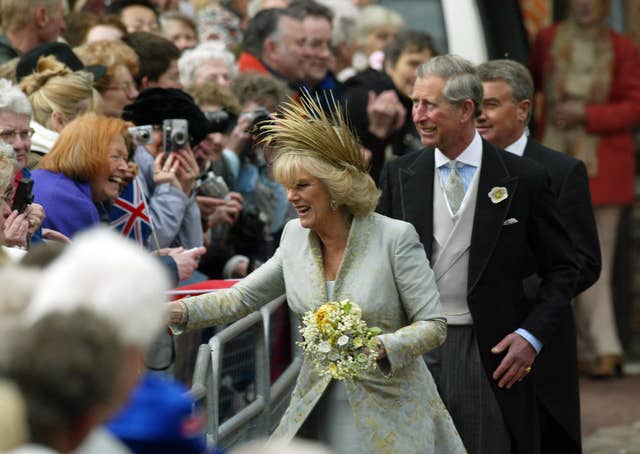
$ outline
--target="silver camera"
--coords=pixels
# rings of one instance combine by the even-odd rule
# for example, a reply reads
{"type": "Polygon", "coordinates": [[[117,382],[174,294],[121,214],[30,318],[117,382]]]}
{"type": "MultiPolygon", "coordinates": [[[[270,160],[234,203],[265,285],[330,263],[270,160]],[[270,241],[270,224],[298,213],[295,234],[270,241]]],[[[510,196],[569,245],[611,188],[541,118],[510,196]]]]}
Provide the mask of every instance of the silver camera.
{"type": "Polygon", "coordinates": [[[163,122],[163,145],[164,153],[168,154],[172,152],[176,152],[186,147],[189,138],[188,127],[188,121],[185,119],[165,119],[163,122]]]}
{"type": "Polygon", "coordinates": [[[223,178],[221,176],[217,176],[211,171],[209,171],[206,176],[206,178],[198,185],[197,190],[198,194],[210,197],[219,198],[224,199],[227,194],[229,193],[229,189],[223,178]]]}
{"type": "Polygon", "coordinates": [[[152,125],[144,125],[140,126],[129,127],[128,130],[131,135],[134,142],[138,146],[151,144],[153,141],[153,129],[152,125]]]}

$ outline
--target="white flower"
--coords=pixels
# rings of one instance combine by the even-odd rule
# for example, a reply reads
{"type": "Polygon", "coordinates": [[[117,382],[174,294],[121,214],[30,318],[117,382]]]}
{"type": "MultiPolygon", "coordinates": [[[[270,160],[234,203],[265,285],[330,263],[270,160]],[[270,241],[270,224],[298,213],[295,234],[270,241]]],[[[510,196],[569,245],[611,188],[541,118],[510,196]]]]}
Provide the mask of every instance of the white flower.
{"type": "Polygon", "coordinates": [[[329,342],[327,341],[322,341],[318,346],[318,351],[320,351],[322,353],[328,353],[330,350],[331,352],[331,346],[329,342]]]}
{"type": "Polygon", "coordinates": [[[489,197],[491,201],[495,204],[499,203],[508,198],[508,192],[506,188],[504,187],[493,187],[489,193],[488,194],[489,197]]]}

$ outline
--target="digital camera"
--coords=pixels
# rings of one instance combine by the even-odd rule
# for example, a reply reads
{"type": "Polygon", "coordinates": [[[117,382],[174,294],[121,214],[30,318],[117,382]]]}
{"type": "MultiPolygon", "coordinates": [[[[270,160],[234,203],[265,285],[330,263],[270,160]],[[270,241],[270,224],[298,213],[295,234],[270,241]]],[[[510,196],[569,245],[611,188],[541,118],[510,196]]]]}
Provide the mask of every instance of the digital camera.
{"type": "Polygon", "coordinates": [[[206,177],[199,185],[197,189],[198,194],[210,197],[224,199],[229,192],[229,188],[224,180],[221,176],[217,176],[211,171],[207,173],[206,177]]]}
{"type": "Polygon", "coordinates": [[[172,152],[176,152],[186,147],[189,139],[188,126],[188,121],[185,119],[165,119],[163,122],[163,148],[165,155],[166,155],[172,152]]]}
{"type": "Polygon", "coordinates": [[[250,112],[245,113],[242,115],[249,119],[249,124],[248,131],[252,134],[256,135],[260,134],[261,130],[261,123],[266,121],[270,119],[270,112],[264,108],[260,107],[250,112]]]}
{"type": "Polygon", "coordinates": [[[237,116],[230,112],[224,109],[220,109],[213,111],[203,111],[210,125],[209,130],[210,133],[229,133],[233,128],[237,122],[237,116]]]}
{"type": "Polygon", "coordinates": [[[139,126],[129,127],[128,130],[132,137],[132,138],[136,145],[140,146],[143,145],[147,145],[153,143],[153,129],[152,125],[143,125],[139,126]]]}

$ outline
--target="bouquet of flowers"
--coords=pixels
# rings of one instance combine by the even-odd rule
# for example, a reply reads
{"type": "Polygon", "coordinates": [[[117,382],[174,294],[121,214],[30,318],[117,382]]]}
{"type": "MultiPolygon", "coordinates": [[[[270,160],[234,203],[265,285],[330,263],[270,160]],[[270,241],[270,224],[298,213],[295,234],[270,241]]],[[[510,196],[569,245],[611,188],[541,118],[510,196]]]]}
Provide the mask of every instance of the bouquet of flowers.
{"type": "Polygon", "coordinates": [[[330,375],[335,379],[342,380],[346,379],[352,380],[362,371],[368,370],[374,367],[377,356],[377,342],[375,338],[382,331],[376,327],[367,327],[366,323],[361,317],[361,310],[358,305],[347,300],[338,302],[334,301],[321,305],[316,311],[309,311],[303,316],[302,325],[299,329],[304,340],[297,343],[311,358],[316,370],[321,376],[330,375]]]}

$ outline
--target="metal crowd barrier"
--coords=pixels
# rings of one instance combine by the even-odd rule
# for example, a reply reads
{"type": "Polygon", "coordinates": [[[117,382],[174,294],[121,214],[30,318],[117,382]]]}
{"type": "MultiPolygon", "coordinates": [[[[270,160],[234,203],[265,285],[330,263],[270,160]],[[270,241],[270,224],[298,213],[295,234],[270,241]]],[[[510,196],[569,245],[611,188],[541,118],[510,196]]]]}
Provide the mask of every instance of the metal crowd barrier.
{"type": "Polygon", "coordinates": [[[227,448],[240,441],[268,436],[277,425],[287,404],[301,366],[301,358],[295,356],[287,368],[273,384],[270,383],[270,362],[269,339],[271,315],[286,302],[284,295],[269,303],[257,311],[241,319],[221,330],[206,343],[199,347],[190,392],[198,405],[206,408],[206,427],[207,443],[209,447],[227,448]],[[219,414],[222,360],[225,344],[250,331],[255,351],[255,398],[227,420],[221,423],[219,414]]]}

